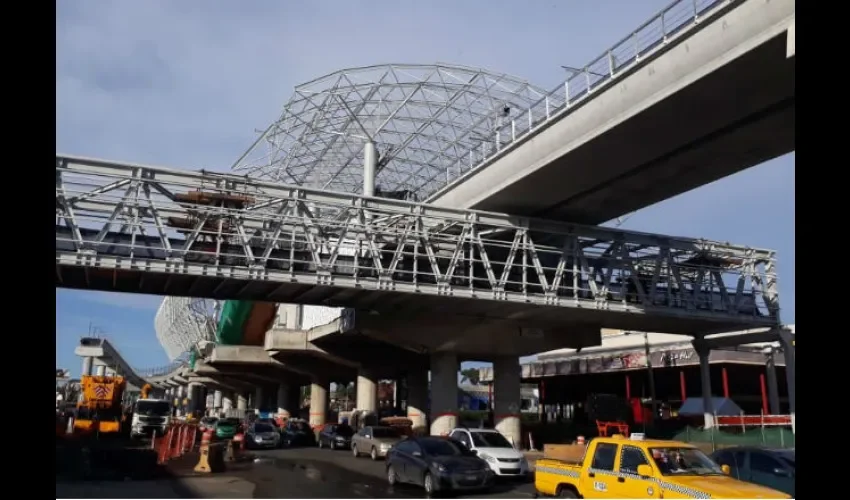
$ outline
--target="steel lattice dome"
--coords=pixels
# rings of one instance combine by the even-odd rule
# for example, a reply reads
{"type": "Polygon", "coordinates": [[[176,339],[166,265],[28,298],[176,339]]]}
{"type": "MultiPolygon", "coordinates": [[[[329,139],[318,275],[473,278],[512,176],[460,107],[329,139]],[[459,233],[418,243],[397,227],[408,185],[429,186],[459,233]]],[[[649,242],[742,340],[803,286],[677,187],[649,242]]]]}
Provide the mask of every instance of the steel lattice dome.
{"type": "Polygon", "coordinates": [[[252,146],[233,166],[235,170],[263,180],[361,194],[363,183],[363,151],[366,140],[374,141],[378,154],[376,184],[378,192],[405,192],[420,200],[475,165],[497,142],[496,134],[501,131],[503,140],[510,135],[510,123],[543,97],[548,92],[522,79],[477,68],[445,64],[426,65],[390,64],[341,70],[298,86],[277,121],[271,124],[252,146]]]}
{"type": "Polygon", "coordinates": [[[168,296],[164,298],[158,310],[154,320],[154,327],[157,338],[167,355],[170,361],[180,360],[201,341],[214,341],[217,324],[217,301],[206,299],[168,296]]]}

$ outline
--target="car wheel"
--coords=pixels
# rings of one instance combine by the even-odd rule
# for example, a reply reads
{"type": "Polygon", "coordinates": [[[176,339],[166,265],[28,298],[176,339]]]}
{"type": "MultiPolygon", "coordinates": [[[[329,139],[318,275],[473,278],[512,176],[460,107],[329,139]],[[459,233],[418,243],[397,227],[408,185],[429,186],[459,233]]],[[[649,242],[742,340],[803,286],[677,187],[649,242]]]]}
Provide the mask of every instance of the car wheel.
{"type": "Polygon", "coordinates": [[[558,493],[558,497],[561,498],[565,498],[574,499],[578,498],[578,497],[572,489],[563,487],[559,489],[558,493]]]}
{"type": "Polygon", "coordinates": [[[393,466],[391,464],[387,469],[387,477],[388,483],[391,487],[397,483],[397,478],[396,473],[393,466]]]}
{"type": "Polygon", "coordinates": [[[370,456],[373,461],[377,461],[379,457],[378,456],[377,449],[374,447],[371,448],[370,456]]]}
{"type": "Polygon", "coordinates": [[[329,447],[331,450],[335,450],[336,448],[335,442],[330,440],[329,447]]]}
{"type": "Polygon", "coordinates": [[[352,445],[352,452],[354,457],[357,458],[359,457],[359,453],[356,445],[352,445]]]}
{"type": "Polygon", "coordinates": [[[429,472],[425,474],[423,482],[423,487],[425,491],[428,496],[432,496],[434,492],[434,487],[432,475],[429,472]]]}

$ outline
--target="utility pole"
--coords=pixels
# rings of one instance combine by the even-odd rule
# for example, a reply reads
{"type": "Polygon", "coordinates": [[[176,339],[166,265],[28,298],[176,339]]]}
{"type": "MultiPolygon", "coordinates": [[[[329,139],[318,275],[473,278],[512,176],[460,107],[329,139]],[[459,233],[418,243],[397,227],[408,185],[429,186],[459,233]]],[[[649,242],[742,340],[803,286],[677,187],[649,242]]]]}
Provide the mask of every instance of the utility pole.
{"type": "Polygon", "coordinates": [[[651,402],[652,414],[651,422],[654,422],[658,415],[658,409],[652,363],[651,364],[650,347],[648,336],[648,332],[644,332],[644,337],[645,351],[647,375],[648,377],[651,402]]]}

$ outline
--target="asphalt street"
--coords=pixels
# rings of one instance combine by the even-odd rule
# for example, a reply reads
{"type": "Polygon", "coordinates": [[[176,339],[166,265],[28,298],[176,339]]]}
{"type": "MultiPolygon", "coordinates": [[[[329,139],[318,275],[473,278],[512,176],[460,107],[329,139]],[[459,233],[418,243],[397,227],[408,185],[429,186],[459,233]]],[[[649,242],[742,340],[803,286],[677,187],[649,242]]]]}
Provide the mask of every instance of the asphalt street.
{"type": "MultiPolygon", "coordinates": [[[[387,484],[384,461],[373,461],[368,458],[354,458],[349,451],[312,448],[279,449],[253,452],[256,459],[238,472],[239,477],[254,484],[253,498],[317,498],[340,497],[389,498],[424,498],[424,491],[414,486],[399,486],[391,487],[387,484]]],[[[530,482],[498,481],[490,492],[456,495],[461,498],[532,498],[534,489],[530,482]]]]}

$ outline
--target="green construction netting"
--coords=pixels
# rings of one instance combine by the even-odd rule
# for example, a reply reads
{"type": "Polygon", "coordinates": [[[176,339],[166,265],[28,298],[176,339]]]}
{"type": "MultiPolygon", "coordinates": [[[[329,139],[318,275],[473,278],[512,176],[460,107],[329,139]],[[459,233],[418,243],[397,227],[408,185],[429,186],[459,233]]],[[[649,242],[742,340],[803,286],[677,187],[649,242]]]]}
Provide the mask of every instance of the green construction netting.
{"type": "Polygon", "coordinates": [[[253,302],[249,301],[228,300],[224,303],[216,333],[216,342],[223,345],[241,345],[243,338],[244,326],[250,315],[253,308],[253,302]]]}
{"type": "Polygon", "coordinates": [[[197,359],[197,353],[193,350],[192,350],[189,355],[189,366],[190,370],[194,370],[196,361],[197,359]]]}

